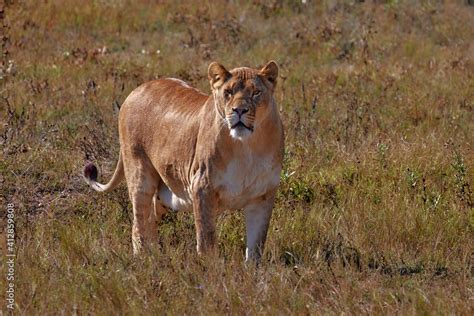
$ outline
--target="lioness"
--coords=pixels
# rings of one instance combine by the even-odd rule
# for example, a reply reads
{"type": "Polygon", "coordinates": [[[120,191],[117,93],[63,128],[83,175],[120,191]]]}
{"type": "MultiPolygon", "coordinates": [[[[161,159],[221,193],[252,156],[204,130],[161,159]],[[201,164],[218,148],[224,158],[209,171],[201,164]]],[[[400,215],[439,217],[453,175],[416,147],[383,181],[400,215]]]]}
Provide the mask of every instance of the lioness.
{"type": "Polygon", "coordinates": [[[246,261],[259,261],[266,237],[282,166],[284,142],[283,129],[278,110],[273,96],[278,74],[278,66],[273,60],[260,69],[236,68],[230,71],[214,61],[207,70],[213,95],[208,96],[178,79],[162,79],[149,82],[138,87],[127,97],[120,110],[119,121],[120,154],[114,175],[108,184],[104,185],[97,182],[97,168],[92,164],[87,164],[84,169],[84,178],[97,191],[111,191],[125,176],[133,209],[132,239],[134,254],[139,253],[143,246],[157,238],[157,224],[166,212],[166,207],[176,210],[192,210],[194,214],[198,254],[206,253],[215,247],[215,217],[226,209],[245,209],[247,241],[246,261]]]}

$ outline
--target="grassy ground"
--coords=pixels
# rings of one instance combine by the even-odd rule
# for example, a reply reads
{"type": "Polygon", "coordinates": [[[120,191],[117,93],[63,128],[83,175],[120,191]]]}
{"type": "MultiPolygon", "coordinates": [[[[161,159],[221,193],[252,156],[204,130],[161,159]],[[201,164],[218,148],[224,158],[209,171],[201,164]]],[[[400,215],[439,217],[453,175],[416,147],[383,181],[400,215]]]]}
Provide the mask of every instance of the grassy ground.
{"type": "MultiPolygon", "coordinates": [[[[309,1],[257,0],[248,3],[233,1],[115,1],[14,1],[5,7],[3,18],[0,150],[2,221],[5,217],[7,203],[13,202],[16,210],[16,309],[19,314],[89,313],[98,314],[186,313],[285,314],[361,313],[380,314],[472,314],[474,307],[474,231],[473,188],[474,152],[474,9],[461,1],[309,1]],[[196,257],[193,221],[191,214],[169,214],[160,226],[160,248],[148,256],[131,256],[131,210],[125,185],[111,194],[97,194],[84,184],[80,173],[86,159],[101,165],[101,180],[108,179],[115,166],[118,149],[116,106],[140,83],[162,76],[180,77],[209,93],[206,71],[209,63],[215,59],[230,68],[244,65],[259,66],[273,58],[282,66],[276,96],[286,128],[286,158],[264,261],[259,269],[244,266],[244,224],[240,212],[220,216],[218,229],[220,257],[213,260],[196,257]]],[[[2,257],[0,288],[6,288],[6,266],[2,257]]]]}

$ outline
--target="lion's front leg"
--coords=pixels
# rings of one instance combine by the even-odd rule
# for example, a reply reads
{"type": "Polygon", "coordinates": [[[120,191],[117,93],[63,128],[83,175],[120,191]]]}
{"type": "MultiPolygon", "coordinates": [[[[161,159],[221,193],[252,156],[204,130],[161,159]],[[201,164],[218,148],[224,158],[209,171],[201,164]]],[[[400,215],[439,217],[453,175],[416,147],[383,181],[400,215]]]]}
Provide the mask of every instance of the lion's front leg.
{"type": "Polygon", "coordinates": [[[262,255],[265,242],[274,204],[274,193],[263,197],[244,207],[245,213],[247,245],[246,252],[246,262],[259,262],[262,255]]]}
{"type": "Polygon", "coordinates": [[[193,195],[193,210],[195,222],[197,246],[197,251],[199,255],[211,253],[215,251],[216,235],[215,215],[214,208],[215,202],[204,189],[200,189],[193,195]]]}

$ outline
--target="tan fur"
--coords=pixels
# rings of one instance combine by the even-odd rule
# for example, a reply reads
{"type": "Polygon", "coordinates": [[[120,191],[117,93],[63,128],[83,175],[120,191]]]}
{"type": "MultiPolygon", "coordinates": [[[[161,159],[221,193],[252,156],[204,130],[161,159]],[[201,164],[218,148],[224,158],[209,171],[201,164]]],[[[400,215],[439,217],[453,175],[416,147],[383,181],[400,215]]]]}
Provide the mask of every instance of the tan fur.
{"type": "Polygon", "coordinates": [[[258,260],[262,252],[282,164],[283,152],[283,128],[273,96],[278,72],[278,68],[274,62],[270,62],[260,70],[240,67],[229,72],[222,66],[216,63],[210,64],[208,73],[213,95],[208,96],[175,79],[161,79],[143,84],[130,94],[121,108],[119,116],[120,160],[113,178],[106,186],[97,183],[91,173],[93,166],[86,167],[85,178],[98,192],[112,190],[125,175],[133,208],[134,219],[132,237],[134,253],[139,252],[143,245],[156,239],[156,225],[166,211],[165,206],[194,211],[198,253],[205,253],[215,247],[215,217],[224,210],[244,209],[246,213],[247,229],[247,260],[258,260]],[[240,126],[232,128],[240,120],[240,126]]]}

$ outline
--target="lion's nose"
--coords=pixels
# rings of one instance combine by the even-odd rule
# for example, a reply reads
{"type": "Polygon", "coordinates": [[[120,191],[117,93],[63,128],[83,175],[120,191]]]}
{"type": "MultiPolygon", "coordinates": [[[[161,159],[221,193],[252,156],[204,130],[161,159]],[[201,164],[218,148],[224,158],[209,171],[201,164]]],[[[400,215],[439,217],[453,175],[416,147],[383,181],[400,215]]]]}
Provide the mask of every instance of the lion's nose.
{"type": "Polygon", "coordinates": [[[232,110],[238,114],[240,118],[243,114],[244,114],[248,112],[250,110],[247,108],[233,108],[232,110]]]}

